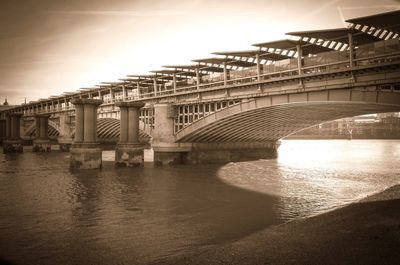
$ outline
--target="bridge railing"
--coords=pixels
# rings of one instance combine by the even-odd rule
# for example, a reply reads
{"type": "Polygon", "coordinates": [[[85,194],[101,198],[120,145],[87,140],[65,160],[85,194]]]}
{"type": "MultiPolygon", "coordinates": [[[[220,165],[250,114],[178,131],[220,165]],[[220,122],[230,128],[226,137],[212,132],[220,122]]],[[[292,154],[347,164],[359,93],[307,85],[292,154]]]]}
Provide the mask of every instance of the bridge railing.
{"type": "MultiPolygon", "coordinates": [[[[179,81],[174,89],[171,84],[165,85],[157,85],[157,90],[154,92],[152,87],[146,89],[146,92],[139,94],[139,91],[128,91],[128,96],[123,97],[120,92],[115,99],[106,94],[103,98],[105,106],[112,105],[118,101],[124,100],[126,101],[148,99],[192,92],[224,88],[223,87],[246,84],[253,84],[259,81],[270,81],[299,76],[299,74],[307,74],[331,72],[350,69],[350,65],[349,50],[343,51],[331,51],[317,54],[312,56],[304,57],[302,61],[302,66],[299,73],[297,58],[287,59],[276,62],[270,65],[263,65],[259,77],[255,67],[251,67],[241,70],[230,71],[229,78],[223,81],[223,73],[216,73],[202,77],[202,82],[198,85],[193,78],[191,81],[179,81]]],[[[389,39],[359,46],[355,49],[353,62],[355,67],[381,64],[400,60],[400,39],[389,39]]],[[[35,105],[33,109],[23,105],[17,109],[27,115],[32,115],[40,113],[53,113],[59,111],[64,111],[73,110],[73,106],[69,101],[62,102],[46,104],[45,106],[35,105]]]]}
{"type": "MultiPolygon", "coordinates": [[[[358,46],[355,51],[354,66],[359,66],[375,64],[386,62],[390,62],[394,60],[399,60],[400,44],[400,39],[391,39],[376,42],[369,44],[358,46]]],[[[303,65],[301,69],[301,74],[307,74],[329,72],[340,70],[345,70],[350,68],[349,50],[342,51],[331,51],[308,57],[303,58],[303,65]]],[[[209,83],[203,83],[198,85],[189,85],[185,87],[176,88],[176,93],[200,90],[212,88],[224,87],[226,85],[233,85],[251,83],[258,81],[257,73],[252,69],[231,72],[231,77],[236,77],[228,80],[209,83]]],[[[262,73],[259,80],[272,80],[287,77],[299,76],[299,70],[297,64],[297,58],[293,59],[287,59],[279,61],[271,65],[263,65],[262,73]]],[[[160,91],[156,96],[168,95],[175,92],[172,90],[160,91]]],[[[154,97],[154,93],[149,93],[141,96],[144,99],[150,97],[154,97]]]]}

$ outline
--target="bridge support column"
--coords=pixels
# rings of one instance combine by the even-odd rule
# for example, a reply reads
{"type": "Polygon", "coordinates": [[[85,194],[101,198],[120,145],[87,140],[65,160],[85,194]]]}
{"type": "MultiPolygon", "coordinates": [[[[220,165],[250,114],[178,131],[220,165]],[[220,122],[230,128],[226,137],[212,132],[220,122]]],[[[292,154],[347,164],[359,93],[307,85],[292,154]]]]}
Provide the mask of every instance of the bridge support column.
{"type": "Polygon", "coordinates": [[[50,116],[51,115],[38,115],[35,117],[36,129],[36,138],[33,142],[33,147],[32,151],[35,152],[47,152],[51,151],[51,147],[49,138],[48,137],[48,120],[50,116]]]}
{"type": "Polygon", "coordinates": [[[20,113],[11,113],[13,114],[9,114],[6,118],[6,140],[3,141],[3,153],[22,153],[23,151],[23,143],[21,138],[20,137],[20,121],[22,114],[20,113]]]}
{"type": "Polygon", "coordinates": [[[92,169],[101,168],[102,164],[102,152],[100,145],[97,141],[97,108],[102,102],[101,100],[91,99],[75,99],[71,102],[75,105],[76,124],[75,125],[75,138],[70,150],[70,167],[75,169],[92,169]]]}
{"type": "Polygon", "coordinates": [[[71,120],[71,116],[68,114],[60,114],[60,135],[57,140],[58,140],[60,151],[67,152],[69,152],[71,146],[73,142],[72,133],[71,120]]]}
{"type": "Polygon", "coordinates": [[[0,119],[0,143],[2,143],[2,142],[6,137],[6,119],[0,119]]]}
{"type": "Polygon", "coordinates": [[[139,124],[140,110],[144,105],[144,103],[136,102],[120,102],[115,104],[120,108],[120,138],[119,142],[116,147],[115,156],[115,165],[123,167],[135,167],[142,166],[144,162],[144,146],[139,143],[139,124]]]}
{"type": "Polygon", "coordinates": [[[192,143],[191,151],[186,153],[184,157],[184,164],[201,164],[224,163],[256,160],[261,159],[269,159],[277,157],[277,150],[279,146],[279,142],[270,141],[272,142],[232,142],[210,143],[192,143]]]}
{"type": "Polygon", "coordinates": [[[191,149],[185,144],[175,143],[174,128],[174,109],[172,105],[168,104],[154,104],[155,128],[153,132],[153,138],[152,145],[154,152],[154,164],[158,166],[184,164],[184,159],[185,153],[191,149]]]}

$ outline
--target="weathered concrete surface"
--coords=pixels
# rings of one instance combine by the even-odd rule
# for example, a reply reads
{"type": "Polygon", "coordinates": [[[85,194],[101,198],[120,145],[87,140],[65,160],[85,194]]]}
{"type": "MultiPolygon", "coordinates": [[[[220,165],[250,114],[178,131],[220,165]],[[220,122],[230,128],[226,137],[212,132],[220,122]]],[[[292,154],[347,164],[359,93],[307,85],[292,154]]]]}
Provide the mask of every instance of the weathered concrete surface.
{"type": "Polygon", "coordinates": [[[224,163],[245,161],[252,161],[260,159],[271,159],[277,157],[277,149],[239,149],[237,150],[209,150],[203,151],[201,150],[189,152],[185,155],[184,160],[184,164],[201,164],[224,163]]]}
{"type": "Polygon", "coordinates": [[[51,150],[51,145],[50,140],[47,140],[37,139],[33,141],[33,146],[32,151],[35,152],[50,152],[51,150]]]}
{"type": "Polygon", "coordinates": [[[70,149],[70,168],[75,169],[97,169],[102,167],[102,151],[99,144],[95,143],[93,144],[73,144],[70,149]]]}
{"type": "Polygon", "coordinates": [[[145,104],[141,102],[120,102],[116,104],[120,109],[120,138],[119,142],[116,147],[115,154],[115,165],[118,167],[138,167],[143,166],[144,162],[144,146],[139,143],[139,124],[140,110],[145,104]]]}
{"type": "Polygon", "coordinates": [[[191,143],[173,143],[159,142],[157,143],[153,143],[152,145],[154,152],[154,165],[159,166],[176,165],[180,164],[184,164],[185,160],[185,156],[187,156],[187,153],[191,151],[192,147],[191,143]]]}
{"type": "Polygon", "coordinates": [[[116,146],[115,155],[115,165],[119,167],[138,167],[143,166],[144,160],[144,146],[143,146],[139,144],[123,144],[121,143],[116,146]]]}
{"type": "Polygon", "coordinates": [[[279,146],[279,142],[272,141],[270,142],[244,142],[200,143],[178,143],[154,147],[154,162],[156,166],[166,165],[189,164],[205,164],[224,163],[244,161],[249,161],[261,159],[271,159],[277,157],[277,150],[279,146]]]}
{"type": "Polygon", "coordinates": [[[229,149],[221,150],[198,150],[186,153],[184,157],[184,164],[203,164],[224,163],[246,161],[252,161],[260,159],[271,159],[277,157],[277,149],[259,149],[247,149],[227,150],[229,149]]]}
{"type": "Polygon", "coordinates": [[[155,150],[154,155],[154,165],[157,166],[170,166],[182,164],[184,163],[184,157],[186,154],[186,152],[156,152],[155,150]]]}
{"type": "Polygon", "coordinates": [[[73,169],[97,169],[102,167],[102,152],[100,145],[97,141],[97,108],[102,102],[102,100],[90,99],[74,99],[71,101],[75,106],[76,120],[75,135],[74,142],[70,149],[70,167],[73,169]]]}
{"type": "Polygon", "coordinates": [[[261,159],[269,159],[277,157],[277,150],[279,146],[279,142],[234,142],[230,143],[192,143],[192,150],[185,155],[184,160],[184,164],[199,164],[222,163],[245,161],[249,161],[261,159]]]}
{"type": "Polygon", "coordinates": [[[60,149],[60,151],[65,152],[69,152],[72,144],[73,142],[72,138],[64,137],[59,137],[58,140],[59,145],[60,149]]]}
{"type": "Polygon", "coordinates": [[[10,140],[8,139],[3,141],[3,152],[4,154],[9,153],[22,153],[23,151],[23,144],[22,140],[10,140]]]}

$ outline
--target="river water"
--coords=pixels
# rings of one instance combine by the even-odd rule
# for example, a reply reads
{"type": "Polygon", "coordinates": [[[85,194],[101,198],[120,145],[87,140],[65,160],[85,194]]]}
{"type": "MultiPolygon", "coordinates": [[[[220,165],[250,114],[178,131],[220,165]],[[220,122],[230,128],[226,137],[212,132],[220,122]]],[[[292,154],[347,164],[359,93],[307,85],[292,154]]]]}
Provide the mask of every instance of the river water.
{"type": "MultiPolygon", "coordinates": [[[[235,240],[270,226],[324,212],[354,201],[400,182],[400,141],[378,140],[351,140],[312,141],[288,140],[281,143],[278,159],[216,165],[184,166],[155,168],[148,162],[144,168],[115,169],[112,162],[113,152],[107,151],[103,152],[104,165],[102,170],[71,172],[68,166],[68,153],[57,152],[38,154],[28,151],[18,155],[0,155],[0,258],[18,264],[144,264],[161,261],[166,257],[182,254],[199,247],[235,240]]],[[[147,150],[146,159],[151,157],[151,153],[147,150]]]]}

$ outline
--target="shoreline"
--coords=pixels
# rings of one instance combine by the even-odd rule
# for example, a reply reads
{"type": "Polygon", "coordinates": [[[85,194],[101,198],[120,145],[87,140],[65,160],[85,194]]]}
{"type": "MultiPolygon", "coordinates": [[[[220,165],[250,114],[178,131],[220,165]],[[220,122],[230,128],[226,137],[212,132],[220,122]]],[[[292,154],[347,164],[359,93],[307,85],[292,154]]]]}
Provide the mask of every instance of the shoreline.
{"type": "Polygon", "coordinates": [[[217,245],[202,247],[190,253],[167,258],[155,264],[333,264],[398,264],[400,257],[400,184],[398,184],[349,204],[319,215],[312,216],[308,218],[296,220],[268,228],[245,237],[236,241],[217,245]]]}

